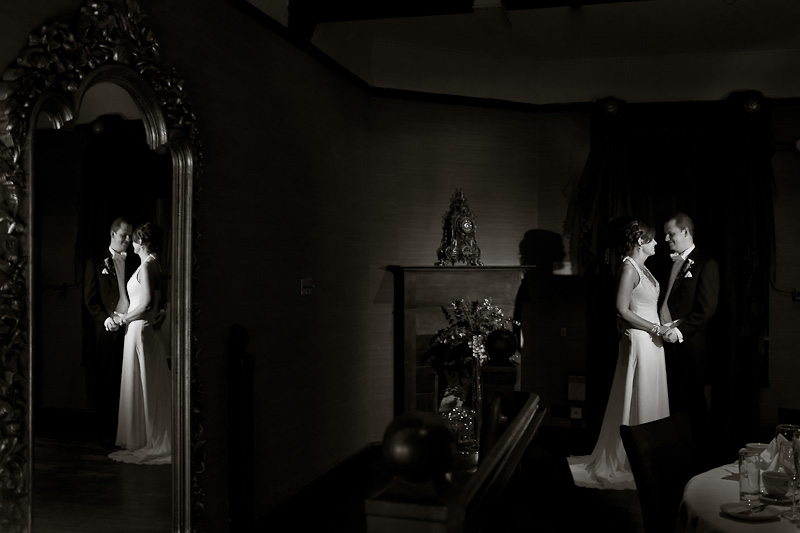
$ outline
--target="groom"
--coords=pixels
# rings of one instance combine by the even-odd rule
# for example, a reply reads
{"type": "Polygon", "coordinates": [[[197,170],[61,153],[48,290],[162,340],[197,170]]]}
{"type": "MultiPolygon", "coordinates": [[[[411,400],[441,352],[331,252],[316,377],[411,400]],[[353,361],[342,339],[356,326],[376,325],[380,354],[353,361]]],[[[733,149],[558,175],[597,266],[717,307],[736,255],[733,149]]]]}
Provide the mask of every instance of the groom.
{"type": "Polygon", "coordinates": [[[126,250],[130,245],[133,226],[123,218],[117,218],[110,226],[110,240],[108,248],[88,260],[85,266],[83,294],[83,301],[93,323],[93,337],[87,340],[82,363],[85,371],[87,396],[90,408],[94,410],[103,446],[110,450],[114,447],[116,438],[124,333],[112,319],[115,312],[126,312],[129,304],[126,283],[134,269],[129,266],[126,250]]]}
{"type": "Polygon", "coordinates": [[[705,350],[705,327],[717,310],[720,280],[717,262],[694,245],[694,224],[690,217],[683,213],[676,213],[664,225],[665,239],[672,253],[673,264],[667,284],[659,310],[662,323],[666,324],[675,321],[675,326],[663,334],[670,405],[670,413],[684,411],[688,413],[696,443],[701,450],[707,446],[709,417],[705,391],[704,372],[705,350]]]}

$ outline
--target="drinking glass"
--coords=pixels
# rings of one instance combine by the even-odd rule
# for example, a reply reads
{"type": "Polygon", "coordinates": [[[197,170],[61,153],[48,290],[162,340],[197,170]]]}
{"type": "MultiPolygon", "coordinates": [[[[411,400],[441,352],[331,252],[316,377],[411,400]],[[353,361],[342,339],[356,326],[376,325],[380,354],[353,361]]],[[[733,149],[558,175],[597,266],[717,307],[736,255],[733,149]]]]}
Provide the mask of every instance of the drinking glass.
{"type": "Polygon", "coordinates": [[[797,505],[795,497],[797,488],[797,476],[800,465],[800,458],[798,452],[800,452],[800,439],[781,442],[779,453],[779,464],[791,478],[791,492],[790,497],[792,501],[791,510],[782,512],[781,516],[791,521],[800,520],[800,512],[798,512],[797,505]]]}
{"type": "Polygon", "coordinates": [[[748,501],[748,507],[754,502],[760,500],[761,493],[760,476],[760,459],[758,450],[743,448],[739,450],[739,491],[740,501],[748,501]]]}
{"type": "Polygon", "coordinates": [[[776,439],[778,435],[783,435],[787,441],[791,441],[793,437],[794,432],[800,430],[800,425],[792,424],[777,424],[775,432],[776,439]]]}

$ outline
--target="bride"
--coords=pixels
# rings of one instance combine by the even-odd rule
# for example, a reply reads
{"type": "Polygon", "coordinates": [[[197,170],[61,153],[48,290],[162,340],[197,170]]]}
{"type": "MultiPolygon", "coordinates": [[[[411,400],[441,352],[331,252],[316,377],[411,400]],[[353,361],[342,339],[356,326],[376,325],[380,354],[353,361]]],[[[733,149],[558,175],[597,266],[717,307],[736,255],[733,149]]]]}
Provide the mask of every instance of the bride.
{"type": "Polygon", "coordinates": [[[654,228],[633,220],[624,227],[619,251],[623,258],[617,282],[616,305],[618,316],[623,324],[619,344],[619,355],[599,437],[591,455],[568,457],[575,485],[594,488],[632,489],[636,487],[619,431],[619,425],[637,425],[669,416],[669,406],[664,352],[661,335],[670,328],[660,324],[657,308],[659,284],[644,263],[648,257],[654,255],[656,243],[654,228]]]}
{"type": "Polygon", "coordinates": [[[141,464],[167,464],[171,462],[171,373],[167,362],[165,346],[156,328],[161,301],[161,284],[162,272],[158,257],[161,248],[162,232],[158,226],[148,222],[137,227],[133,234],[133,250],[141,258],[141,264],[128,281],[127,288],[130,304],[127,312],[114,317],[115,322],[126,327],[119,407],[119,418],[116,442],[123,449],[110,453],[109,457],[117,461],[141,464]]]}

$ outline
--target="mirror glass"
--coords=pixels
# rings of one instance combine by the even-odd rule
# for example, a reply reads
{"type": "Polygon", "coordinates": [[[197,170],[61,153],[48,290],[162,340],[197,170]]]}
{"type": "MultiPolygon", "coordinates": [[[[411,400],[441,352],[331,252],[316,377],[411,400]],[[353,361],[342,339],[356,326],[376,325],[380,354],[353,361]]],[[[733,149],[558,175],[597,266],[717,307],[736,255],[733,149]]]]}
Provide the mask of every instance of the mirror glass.
{"type": "MultiPolygon", "coordinates": [[[[108,247],[111,221],[122,215],[135,225],[151,220],[164,230],[164,244],[159,260],[165,272],[169,272],[172,198],[172,165],[169,153],[156,153],[147,146],[144,124],[136,104],[125,90],[115,84],[100,82],[86,89],[77,118],[62,129],[54,129],[48,120],[38,117],[33,140],[32,173],[35,246],[33,326],[33,434],[35,455],[33,465],[33,531],[75,530],[104,532],[116,530],[119,524],[136,525],[137,531],[168,532],[171,528],[171,465],[125,465],[107,458],[112,448],[102,442],[96,406],[92,404],[88,373],[94,341],[93,320],[83,307],[83,266],[88,258],[108,247]]],[[[170,346],[169,327],[158,329],[166,346],[170,346]]],[[[168,274],[162,287],[162,294],[169,294],[168,274]]],[[[132,245],[126,252],[133,257],[132,245]]]]}
{"type": "Polygon", "coordinates": [[[204,506],[201,479],[205,469],[204,434],[196,374],[199,368],[193,330],[197,307],[192,290],[198,275],[193,224],[196,205],[195,180],[202,167],[202,143],[182,81],[173,69],[160,65],[159,44],[135,0],[99,4],[86,0],[77,12],[33,29],[0,83],[0,344],[0,466],[0,529],[5,533],[57,530],[118,531],[122,508],[147,509],[149,513],[137,512],[135,530],[190,532],[204,506]],[[122,214],[135,222],[153,220],[166,231],[162,252],[162,296],[167,302],[162,334],[172,382],[171,466],[135,465],[112,462],[105,451],[89,447],[96,429],[87,400],[83,359],[86,342],[81,291],[83,259],[94,249],[110,244],[110,221],[122,214]],[[105,515],[95,516],[68,499],[91,487],[97,497],[92,512],[104,509],[105,515]],[[57,513],[85,518],[79,528],[69,528],[57,513]],[[46,443],[74,446],[59,459],[46,443]],[[108,475],[108,467],[122,467],[131,472],[121,479],[108,475]],[[48,530],[46,520],[59,523],[48,530]]]}

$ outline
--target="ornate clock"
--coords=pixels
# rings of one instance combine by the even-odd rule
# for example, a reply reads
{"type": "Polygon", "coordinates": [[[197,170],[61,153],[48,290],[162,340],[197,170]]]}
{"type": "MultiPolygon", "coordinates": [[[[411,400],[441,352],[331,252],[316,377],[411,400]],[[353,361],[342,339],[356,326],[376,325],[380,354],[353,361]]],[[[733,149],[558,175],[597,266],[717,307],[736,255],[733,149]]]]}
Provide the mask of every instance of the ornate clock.
{"type": "Polygon", "coordinates": [[[468,206],[465,198],[461,189],[457,189],[451,201],[450,210],[443,215],[443,234],[441,244],[437,251],[437,266],[454,265],[460,262],[464,262],[474,266],[482,266],[483,264],[480,259],[480,250],[476,243],[475,234],[476,230],[475,217],[468,206]]]}

